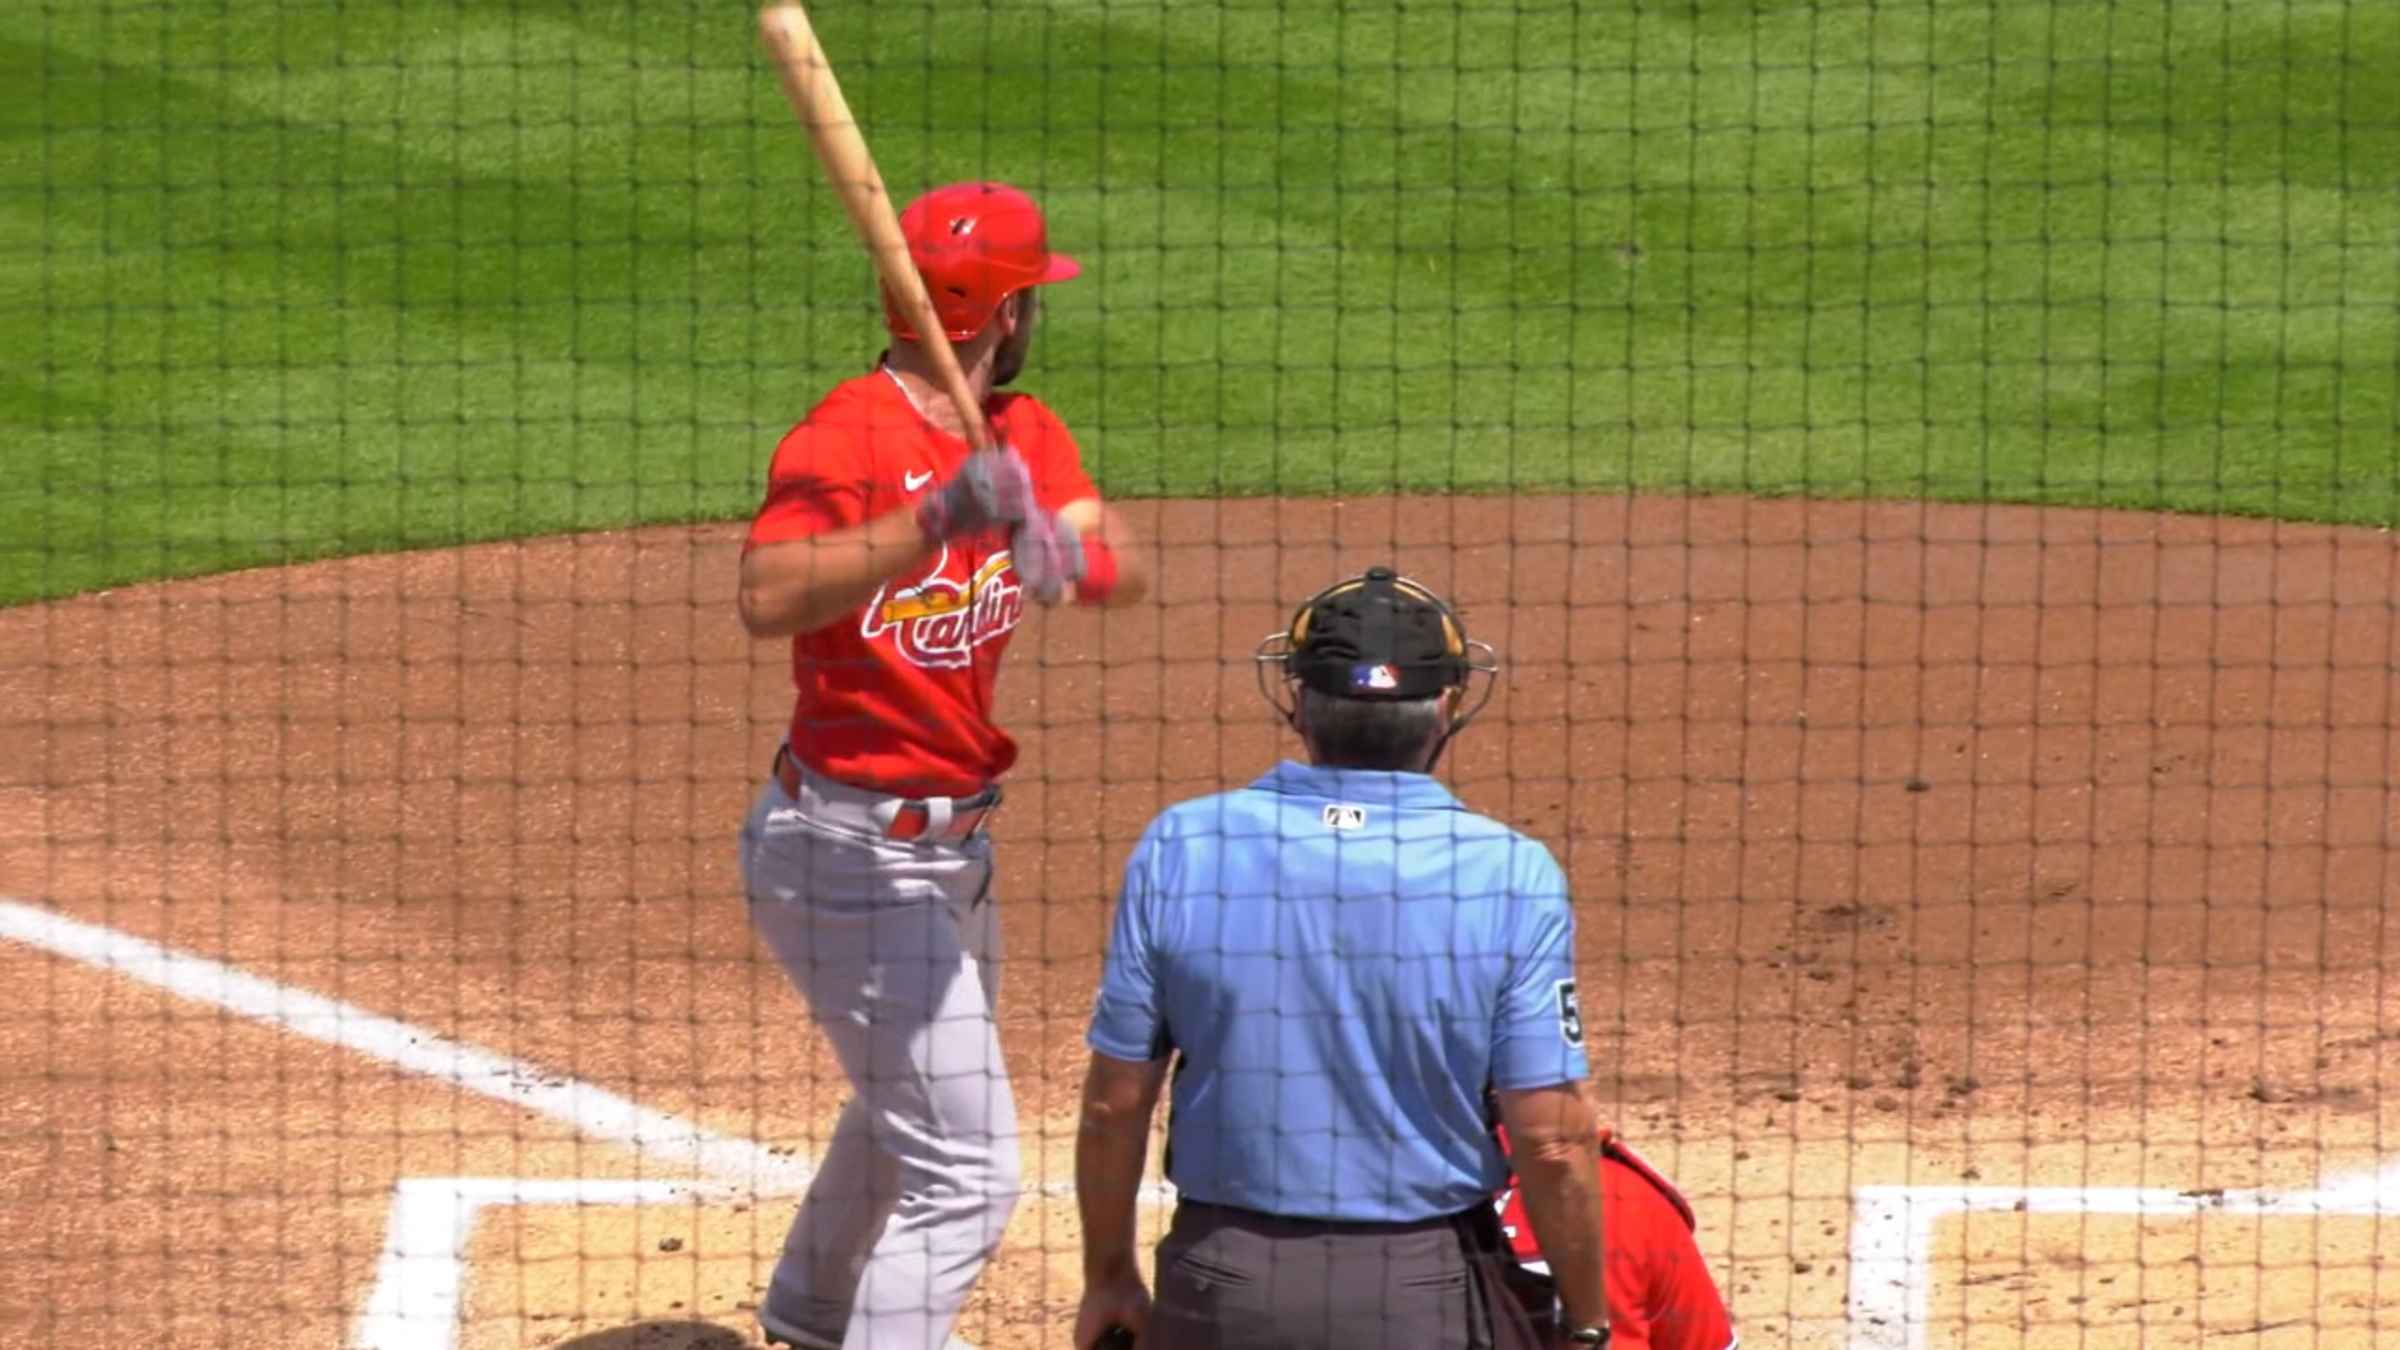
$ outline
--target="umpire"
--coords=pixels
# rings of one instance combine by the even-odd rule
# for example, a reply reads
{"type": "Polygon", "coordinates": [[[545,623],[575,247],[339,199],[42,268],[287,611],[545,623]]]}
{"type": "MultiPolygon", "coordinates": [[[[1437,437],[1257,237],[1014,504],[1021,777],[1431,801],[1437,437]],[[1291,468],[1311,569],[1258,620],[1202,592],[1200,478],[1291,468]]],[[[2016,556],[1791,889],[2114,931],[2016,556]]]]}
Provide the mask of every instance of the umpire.
{"type": "Polygon", "coordinates": [[[1595,1119],[1579,1088],[1587,1072],[1573,970],[1573,916],[1564,876],[1544,846],[1466,808],[1430,774],[1445,745],[1481,705],[1464,702],[1474,674],[1488,700],[1498,663],[1432,592],[1380,566],[1316,595],[1258,649],[1260,684],[1308,749],[1309,765],[1286,761],[1246,788],[1182,803],[1157,817],[1129,857],[1093,1021],[1076,1164],[1087,1282],[1074,1343],[1087,1350],[1113,1325],[1137,1333],[1142,1350],[1510,1349],[1535,1343],[1521,1305],[1500,1287],[1507,1262],[1490,1196],[1509,1176],[1484,1103],[1490,1086],[1512,1142],[1526,1208],[1558,1285],[1566,1344],[1606,1344],[1595,1119]],[[1165,1167],[1180,1199],[1159,1249],[1154,1308],[1135,1257],[1135,1206],[1155,1101],[1176,1058],[1165,1167]],[[1276,666],[1289,701],[1267,685],[1276,666]]]}

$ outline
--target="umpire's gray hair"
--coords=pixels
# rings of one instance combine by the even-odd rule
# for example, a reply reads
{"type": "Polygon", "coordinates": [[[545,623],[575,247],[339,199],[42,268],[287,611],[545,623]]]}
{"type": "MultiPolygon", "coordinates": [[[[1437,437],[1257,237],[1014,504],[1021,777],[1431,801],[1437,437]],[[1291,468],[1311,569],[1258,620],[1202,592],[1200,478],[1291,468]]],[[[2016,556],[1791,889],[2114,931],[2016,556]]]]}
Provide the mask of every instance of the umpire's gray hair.
{"type": "Polygon", "coordinates": [[[1447,731],[1440,695],[1416,700],[1367,700],[1343,698],[1304,687],[1298,689],[1300,724],[1314,761],[1329,767],[1390,771],[1419,771],[1447,731]]]}

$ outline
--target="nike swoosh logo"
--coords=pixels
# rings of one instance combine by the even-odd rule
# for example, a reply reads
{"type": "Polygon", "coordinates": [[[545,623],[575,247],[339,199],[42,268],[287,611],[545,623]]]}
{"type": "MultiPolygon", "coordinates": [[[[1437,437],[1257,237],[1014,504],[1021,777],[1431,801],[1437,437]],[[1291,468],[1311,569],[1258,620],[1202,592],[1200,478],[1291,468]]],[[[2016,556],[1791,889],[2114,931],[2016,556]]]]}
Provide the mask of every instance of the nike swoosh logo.
{"type": "Polygon", "coordinates": [[[931,471],[917,471],[904,473],[903,483],[905,492],[913,493],[927,484],[933,476],[931,471]]]}

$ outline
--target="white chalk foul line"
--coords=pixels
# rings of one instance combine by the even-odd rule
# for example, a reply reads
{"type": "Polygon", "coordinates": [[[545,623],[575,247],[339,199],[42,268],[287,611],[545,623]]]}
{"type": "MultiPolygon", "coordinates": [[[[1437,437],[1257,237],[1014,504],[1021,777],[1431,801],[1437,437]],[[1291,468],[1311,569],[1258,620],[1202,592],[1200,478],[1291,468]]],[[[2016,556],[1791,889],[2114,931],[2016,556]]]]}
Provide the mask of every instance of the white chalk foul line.
{"type": "Polygon", "coordinates": [[[713,1181],[767,1193],[796,1193],[804,1188],[814,1168],[800,1159],[778,1156],[756,1142],[715,1132],[535,1063],[510,1058],[338,1000],[263,978],[217,961],[14,900],[0,899],[0,936],[244,1017],[277,1030],[334,1046],[564,1123],[590,1139],[626,1146],[649,1166],[691,1170],[713,1181]]]}

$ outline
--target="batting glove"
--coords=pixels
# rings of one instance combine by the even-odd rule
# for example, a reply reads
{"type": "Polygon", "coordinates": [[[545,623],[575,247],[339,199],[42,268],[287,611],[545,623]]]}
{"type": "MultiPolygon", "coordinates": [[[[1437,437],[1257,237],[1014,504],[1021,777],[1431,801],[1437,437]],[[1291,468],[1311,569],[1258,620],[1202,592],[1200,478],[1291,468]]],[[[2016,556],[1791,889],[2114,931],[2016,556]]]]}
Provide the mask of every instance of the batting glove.
{"type": "Polygon", "coordinates": [[[936,490],[921,498],[916,519],[928,544],[937,544],[999,527],[1020,525],[1035,513],[1034,494],[1028,466],[1014,448],[1004,445],[970,454],[958,473],[936,490]]]}
{"type": "Polygon", "coordinates": [[[1042,514],[1022,522],[1013,533],[1011,547],[1013,564],[1022,585],[1041,605],[1056,605],[1071,595],[1086,573],[1087,561],[1079,530],[1061,514],[1042,514]]]}

